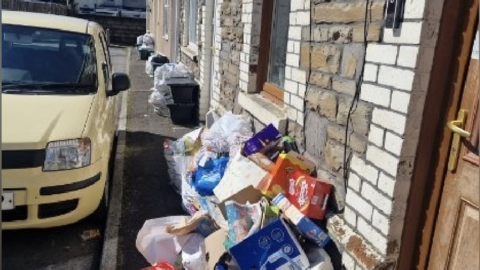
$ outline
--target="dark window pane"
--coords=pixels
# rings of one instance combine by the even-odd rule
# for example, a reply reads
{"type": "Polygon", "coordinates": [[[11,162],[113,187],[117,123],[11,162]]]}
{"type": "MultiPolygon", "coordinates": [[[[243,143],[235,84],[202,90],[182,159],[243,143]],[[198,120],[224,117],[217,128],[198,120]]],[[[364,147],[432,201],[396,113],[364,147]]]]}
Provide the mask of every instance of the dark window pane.
{"type": "Polygon", "coordinates": [[[274,5],[273,18],[272,23],[270,56],[269,61],[268,81],[281,87],[282,88],[284,87],[285,75],[286,57],[288,37],[290,6],[290,0],[275,0],[274,5]]]}

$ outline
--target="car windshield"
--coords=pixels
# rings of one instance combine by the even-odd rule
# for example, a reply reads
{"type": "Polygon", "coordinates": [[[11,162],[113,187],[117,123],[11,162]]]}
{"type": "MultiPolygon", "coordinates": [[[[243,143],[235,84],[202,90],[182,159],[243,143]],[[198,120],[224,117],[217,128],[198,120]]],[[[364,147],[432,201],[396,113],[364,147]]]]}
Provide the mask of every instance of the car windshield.
{"type": "Polygon", "coordinates": [[[7,93],[73,93],[90,93],[96,91],[97,77],[97,72],[93,40],[90,35],[36,27],[2,24],[2,92],[7,93]]]}

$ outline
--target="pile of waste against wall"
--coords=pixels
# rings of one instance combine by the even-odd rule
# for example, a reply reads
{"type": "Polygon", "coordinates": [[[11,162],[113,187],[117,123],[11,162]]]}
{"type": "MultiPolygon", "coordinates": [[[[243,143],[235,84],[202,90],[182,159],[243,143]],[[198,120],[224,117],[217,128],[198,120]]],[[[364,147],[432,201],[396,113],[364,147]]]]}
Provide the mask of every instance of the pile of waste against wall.
{"type": "Polygon", "coordinates": [[[182,63],[167,63],[155,64],[153,61],[157,58],[161,61],[167,60],[158,54],[150,56],[146,64],[146,74],[154,73],[154,83],[151,94],[148,101],[153,107],[155,113],[164,117],[171,117],[173,124],[191,124],[198,125],[199,97],[199,88],[193,77],[193,73],[182,63]]]}
{"type": "Polygon", "coordinates": [[[138,54],[138,58],[141,60],[147,60],[150,55],[154,52],[154,48],[155,40],[154,35],[147,31],[148,32],[143,35],[138,36],[136,42],[136,46],[138,54]]]}
{"type": "Polygon", "coordinates": [[[138,250],[152,266],[144,269],[183,269],[192,270],[213,269],[217,270],[232,269],[248,270],[285,269],[303,269],[334,270],[330,258],[324,248],[333,242],[321,223],[326,219],[327,202],[334,187],[328,181],[317,178],[315,164],[300,153],[293,139],[283,135],[271,124],[254,134],[251,119],[228,112],[221,116],[215,115],[212,126],[199,128],[174,141],[165,140],[163,145],[172,185],[181,196],[184,209],[190,215],[163,217],[146,221],[137,236],[136,245],[138,250]]]}

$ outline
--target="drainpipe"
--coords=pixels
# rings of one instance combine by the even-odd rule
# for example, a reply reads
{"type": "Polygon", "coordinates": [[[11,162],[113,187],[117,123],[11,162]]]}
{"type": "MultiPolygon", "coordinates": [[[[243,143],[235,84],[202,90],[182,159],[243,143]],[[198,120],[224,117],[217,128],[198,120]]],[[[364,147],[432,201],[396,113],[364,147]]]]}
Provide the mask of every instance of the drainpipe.
{"type": "Polygon", "coordinates": [[[180,17],[179,19],[180,13],[180,1],[182,0],[179,0],[175,1],[175,19],[174,30],[173,41],[171,44],[172,47],[171,52],[172,52],[170,62],[175,63],[177,63],[177,58],[179,51],[179,43],[178,41],[179,37],[178,35],[179,31],[180,17]]]}
{"type": "Polygon", "coordinates": [[[205,30],[204,35],[205,35],[204,53],[204,81],[202,94],[208,99],[209,103],[207,109],[211,107],[211,92],[213,91],[212,78],[213,74],[212,69],[213,65],[212,64],[214,53],[213,47],[215,35],[213,32],[214,20],[214,14],[215,10],[214,8],[216,1],[205,1],[206,7],[205,30]]]}

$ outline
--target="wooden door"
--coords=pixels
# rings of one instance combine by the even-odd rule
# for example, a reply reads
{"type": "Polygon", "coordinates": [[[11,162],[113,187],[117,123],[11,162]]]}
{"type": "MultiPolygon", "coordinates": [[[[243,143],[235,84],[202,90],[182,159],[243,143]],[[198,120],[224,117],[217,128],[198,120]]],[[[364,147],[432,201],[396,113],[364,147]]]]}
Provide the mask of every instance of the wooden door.
{"type": "MultiPolygon", "coordinates": [[[[457,113],[458,117],[465,116],[465,121],[449,122],[457,119],[448,119],[450,126],[445,128],[450,129],[453,135],[446,167],[447,168],[435,230],[429,258],[428,269],[476,270],[480,269],[479,262],[479,164],[478,127],[479,81],[478,41],[468,52],[472,56],[466,61],[467,69],[457,113]]],[[[477,24],[469,33],[464,33],[474,40],[473,36],[478,35],[477,24]]],[[[478,1],[476,1],[475,14],[475,22],[478,22],[478,1]]]]}

